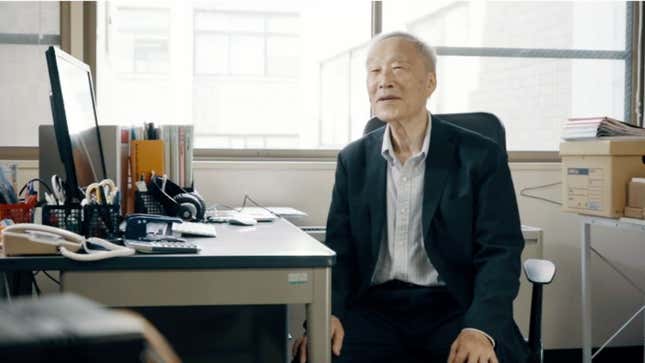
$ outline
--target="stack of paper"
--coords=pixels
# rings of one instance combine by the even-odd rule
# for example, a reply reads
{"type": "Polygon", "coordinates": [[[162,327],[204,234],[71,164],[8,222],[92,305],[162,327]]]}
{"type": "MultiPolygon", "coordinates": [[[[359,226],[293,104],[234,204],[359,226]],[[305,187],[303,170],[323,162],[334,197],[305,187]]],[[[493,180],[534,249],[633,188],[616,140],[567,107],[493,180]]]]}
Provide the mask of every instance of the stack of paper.
{"type": "Polygon", "coordinates": [[[571,140],[613,136],[645,136],[645,129],[607,117],[594,117],[590,118],[569,118],[562,131],[562,138],[566,140],[571,140]]]}

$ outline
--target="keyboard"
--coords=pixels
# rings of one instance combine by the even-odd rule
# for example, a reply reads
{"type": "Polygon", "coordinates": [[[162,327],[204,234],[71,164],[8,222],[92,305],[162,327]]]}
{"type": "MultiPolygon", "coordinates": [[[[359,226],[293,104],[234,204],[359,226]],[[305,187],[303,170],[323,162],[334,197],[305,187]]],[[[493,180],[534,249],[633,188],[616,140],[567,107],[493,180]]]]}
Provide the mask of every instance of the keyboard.
{"type": "Polygon", "coordinates": [[[187,242],[178,242],[156,241],[152,242],[148,241],[144,241],[126,240],[126,246],[133,248],[138,252],[150,254],[159,254],[190,253],[198,253],[200,249],[197,245],[187,242]]]}
{"type": "Polygon", "coordinates": [[[173,223],[172,230],[174,232],[180,233],[183,235],[197,236],[206,237],[216,237],[216,231],[215,227],[211,224],[200,223],[194,222],[185,222],[181,223],[173,223]]]}

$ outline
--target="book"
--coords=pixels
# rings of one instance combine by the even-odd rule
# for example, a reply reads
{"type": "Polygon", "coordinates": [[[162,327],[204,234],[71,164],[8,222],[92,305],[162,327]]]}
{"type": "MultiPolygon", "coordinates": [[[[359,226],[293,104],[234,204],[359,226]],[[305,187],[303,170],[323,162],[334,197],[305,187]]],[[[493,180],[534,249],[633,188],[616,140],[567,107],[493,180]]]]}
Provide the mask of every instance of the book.
{"type": "Polygon", "coordinates": [[[562,129],[562,138],[565,140],[574,140],[600,137],[619,136],[645,136],[645,129],[640,127],[607,117],[593,117],[589,118],[569,118],[562,129]]]}
{"type": "Polygon", "coordinates": [[[178,128],[180,127],[174,124],[171,128],[170,149],[170,161],[171,169],[169,170],[168,177],[175,182],[180,183],[178,177],[179,179],[179,133],[178,128]]]}
{"type": "Polygon", "coordinates": [[[193,169],[192,165],[193,161],[194,141],[194,128],[191,124],[185,127],[185,187],[193,187],[193,169]]]}
{"type": "Polygon", "coordinates": [[[164,164],[166,167],[166,171],[169,173],[171,169],[170,156],[170,144],[171,126],[169,125],[163,125],[161,128],[161,133],[160,137],[164,142],[164,164]]]}
{"type": "Polygon", "coordinates": [[[156,136],[163,146],[161,155],[163,159],[164,171],[168,178],[183,187],[191,187],[193,183],[193,171],[192,164],[193,160],[194,138],[194,127],[191,125],[162,125],[158,130],[156,136]]]}

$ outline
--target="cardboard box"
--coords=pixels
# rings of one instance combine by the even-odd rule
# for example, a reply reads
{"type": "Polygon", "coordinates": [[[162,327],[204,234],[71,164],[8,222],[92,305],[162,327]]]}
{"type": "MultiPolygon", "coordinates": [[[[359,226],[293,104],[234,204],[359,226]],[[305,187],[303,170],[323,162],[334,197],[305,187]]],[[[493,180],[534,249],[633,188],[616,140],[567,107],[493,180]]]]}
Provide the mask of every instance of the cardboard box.
{"type": "Polygon", "coordinates": [[[641,178],[634,178],[629,182],[628,195],[628,200],[627,205],[631,207],[638,208],[645,208],[645,179],[641,178]]]}
{"type": "Polygon", "coordinates": [[[644,209],[640,208],[636,208],[627,206],[624,210],[624,215],[625,217],[641,219],[645,219],[644,209]]]}
{"type": "Polygon", "coordinates": [[[627,187],[632,177],[645,177],[645,138],[625,137],[619,138],[605,138],[582,141],[564,142],[560,144],[560,154],[562,159],[563,201],[562,211],[616,218],[622,216],[626,205],[627,197],[627,187]]]}

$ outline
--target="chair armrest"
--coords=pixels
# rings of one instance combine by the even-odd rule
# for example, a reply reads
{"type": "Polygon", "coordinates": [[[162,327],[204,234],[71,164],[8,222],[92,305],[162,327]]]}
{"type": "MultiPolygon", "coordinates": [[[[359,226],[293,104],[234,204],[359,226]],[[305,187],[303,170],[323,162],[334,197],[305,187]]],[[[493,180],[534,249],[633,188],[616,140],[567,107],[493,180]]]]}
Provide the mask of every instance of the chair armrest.
{"type": "Polygon", "coordinates": [[[551,261],[547,260],[539,259],[527,259],[523,265],[525,274],[528,280],[534,284],[538,284],[543,285],[551,283],[555,275],[556,269],[555,265],[551,261]]]}

